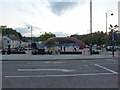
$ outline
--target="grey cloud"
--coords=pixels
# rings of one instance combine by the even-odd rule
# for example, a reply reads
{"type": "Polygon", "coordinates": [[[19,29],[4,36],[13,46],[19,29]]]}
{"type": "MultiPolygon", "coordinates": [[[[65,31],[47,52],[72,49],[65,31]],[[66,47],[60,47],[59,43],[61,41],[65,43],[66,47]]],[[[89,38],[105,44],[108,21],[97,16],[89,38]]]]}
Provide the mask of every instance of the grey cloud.
{"type": "Polygon", "coordinates": [[[21,28],[14,28],[16,31],[21,33],[22,34],[29,33],[31,31],[29,30],[25,27],[21,28]]]}
{"type": "Polygon", "coordinates": [[[32,3],[31,2],[31,6],[36,9],[37,9],[37,8],[36,4],[32,3]]]}
{"type": "MultiPolygon", "coordinates": [[[[20,28],[14,28],[16,31],[21,33],[22,35],[27,33],[31,32],[31,30],[27,28],[31,26],[32,25],[26,25],[26,27],[20,28]]],[[[41,28],[33,26],[31,27],[33,28],[32,31],[33,31],[37,29],[41,29],[41,28]]]]}
{"type": "MultiPolygon", "coordinates": [[[[36,14],[30,10],[32,9],[27,8],[24,8],[22,7],[23,3],[24,2],[19,2],[19,4],[17,8],[19,12],[26,13],[34,16],[36,14]]],[[[29,3],[29,4],[31,7],[36,9],[37,8],[35,4],[33,3],[29,3]]]]}
{"type": "Polygon", "coordinates": [[[19,13],[20,12],[22,12],[24,11],[20,8],[18,8],[19,13]]]}
{"type": "Polygon", "coordinates": [[[72,8],[78,3],[76,2],[50,2],[50,5],[52,10],[55,14],[60,15],[66,10],[70,8],[72,8]]]}
{"type": "Polygon", "coordinates": [[[82,0],[78,2],[49,2],[51,10],[52,10],[52,12],[58,15],[60,15],[65,12],[63,11],[67,11],[66,10],[74,8],[77,4],[81,4],[80,5],[84,4],[86,0],[82,0]]]}
{"type": "Polygon", "coordinates": [[[31,25],[23,21],[21,22],[24,23],[26,27],[30,27],[33,26],[31,27],[37,29],[41,29],[41,28],[31,25]]]}
{"type": "Polygon", "coordinates": [[[41,28],[33,26],[32,27],[36,29],[41,29],[41,28]]]}

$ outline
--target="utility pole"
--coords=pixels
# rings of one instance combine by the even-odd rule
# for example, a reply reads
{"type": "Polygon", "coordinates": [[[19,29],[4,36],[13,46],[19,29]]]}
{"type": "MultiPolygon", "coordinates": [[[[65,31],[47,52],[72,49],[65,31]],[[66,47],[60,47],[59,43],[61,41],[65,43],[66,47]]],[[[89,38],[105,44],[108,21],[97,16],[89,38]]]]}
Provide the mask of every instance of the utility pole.
{"type": "Polygon", "coordinates": [[[90,46],[90,55],[92,55],[92,0],[90,0],[90,35],[91,39],[90,46]]]}
{"type": "Polygon", "coordinates": [[[117,38],[115,29],[119,27],[120,26],[116,25],[114,27],[110,24],[111,33],[111,37],[110,35],[112,42],[112,54],[114,58],[114,54],[115,48],[114,50],[115,45],[115,41],[117,38]]]}
{"type": "Polygon", "coordinates": [[[111,32],[112,30],[112,54],[114,58],[114,41],[115,43],[114,39],[115,40],[114,36],[114,32],[112,28],[111,32]]]}
{"type": "Polygon", "coordinates": [[[32,44],[32,25],[31,27],[31,46],[32,44]]]}
{"type": "Polygon", "coordinates": [[[32,26],[31,26],[27,28],[31,30],[31,49],[32,47],[32,26]]]}

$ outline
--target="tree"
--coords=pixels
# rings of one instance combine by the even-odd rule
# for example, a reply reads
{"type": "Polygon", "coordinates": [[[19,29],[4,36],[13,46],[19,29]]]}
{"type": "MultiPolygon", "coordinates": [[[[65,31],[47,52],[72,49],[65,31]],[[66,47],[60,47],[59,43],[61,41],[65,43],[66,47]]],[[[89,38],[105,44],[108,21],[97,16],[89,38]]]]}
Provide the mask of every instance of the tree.
{"type": "MultiPolygon", "coordinates": [[[[56,35],[51,33],[51,32],[48,33],[46,32],[40,36],[39,39],[40,41],[44,41],[48,39],[49,38],[56,37],[56,35]]],[[[52,41],[46,44],[48,46],[52,46],[56,45],[57,42],[56,41],[52,41]]]]}
{"type": "Polygon", "coordinates": [[[90,45],[91,40],[92,40],[92,44],[102,45],[107,44],[105,45],[109,44],[110,40],[109,41],[109,36],[105,33],[102,31],[101,32],[99,31],[97,32],[95,32],[91,34],[81,35],[72,35],[69,37],[74,37],[83,41],[85,44],[90,45]]]}
{"type": "Polygon", "coordinates": [[[11,29],[13,28],[4,28],[0,27],[0,32],[2,32],[2,35],[5,36],[15,35],[17,37],[21,40],[23,40],[23,38],[21,34],[22,33],[16,32],[18,31],[11,29]]]}

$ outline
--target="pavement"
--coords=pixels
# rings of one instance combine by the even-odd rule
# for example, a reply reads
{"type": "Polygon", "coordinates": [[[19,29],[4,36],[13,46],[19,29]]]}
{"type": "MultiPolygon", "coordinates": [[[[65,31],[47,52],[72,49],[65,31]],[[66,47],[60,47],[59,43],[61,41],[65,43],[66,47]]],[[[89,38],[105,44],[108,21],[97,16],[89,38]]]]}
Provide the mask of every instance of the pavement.
{"type": "Polygon", "coordinates": [[[80,60],[80,59],[84,60],[88,60],[89,58],[89,60],[94,59],[105,59],[106,58],[107,59],[112,58],[118,58],[120,55],[119,56],[120,52],[120,51],[117,51],[113,53],[115,54],[114,57],[113,56],[111,51],[107,51],[103,50],[104,51],[100,50],[99,53],[100,54],[96,54],[90,55],[90,52],[85,50],[80,51],[83,53],[81,54],[66,54],[62,55],[64,54],[54,55],[33,55],[32,56],[31,51],[27,51],[26,54],[14,54],[6,55],[8,54],[4,55],[0,55],[2,58],[1,60],[0,58],[0,60],[4,61],[2,60],[74,60],[72,59],[76,60],[80,60]]]}
{"type": "Polygon", "coordinates": [[[80,55],[82,54],[78,55],[77,54],[75,55],[69,55],[71,54],[65,55],[38,55],[24,54],[13,54],[9,55],[2,55],[2,60],[74,60],[72,59],[76,60],[80,60],[80,59],[84,60],[99,59],[103,59],[101,58],[107,59],[112,58],[118,58],[118,55],[114,55],[116,56],[114,57],[110,54],[106,54],[92,55],[82,55],[84,54],[80,55]]]}

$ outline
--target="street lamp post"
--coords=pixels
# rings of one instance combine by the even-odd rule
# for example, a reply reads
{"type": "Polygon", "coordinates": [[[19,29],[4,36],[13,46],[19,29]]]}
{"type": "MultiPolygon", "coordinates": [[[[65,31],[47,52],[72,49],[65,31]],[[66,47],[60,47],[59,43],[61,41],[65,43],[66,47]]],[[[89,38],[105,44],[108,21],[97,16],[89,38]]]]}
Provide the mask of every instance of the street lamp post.
{"type": "Polygon", "coordinates": [[[106,35],[107,33],[107,22],[108,14],[107,16],[108,12],[111,12],[111,16],[113,16],[113,12],[110,10],[106,12],[106,35]]]}
{"type": "Polygon", "coordinates": [[[32,47],[32,26],[30,26],[29,28],[28,26],[28,30],[30,27],[31,31],[31,49],[32,47]]]}
{"type": "Polygon", "coordinates": [[[90,35],[91,33],[90,37],[91,36],[90,49],[90,55],[92,55],[92,0],[90,0],[90,35]]]}

